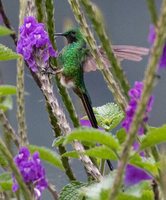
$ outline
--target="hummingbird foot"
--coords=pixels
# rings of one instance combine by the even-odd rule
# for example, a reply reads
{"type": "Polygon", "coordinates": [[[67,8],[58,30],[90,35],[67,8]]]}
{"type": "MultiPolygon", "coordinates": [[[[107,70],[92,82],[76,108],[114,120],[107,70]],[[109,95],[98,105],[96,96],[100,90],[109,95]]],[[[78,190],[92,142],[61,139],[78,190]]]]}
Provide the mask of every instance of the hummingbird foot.
{"type": "Polygon", "coordinates": [[[62,72],[62,69],[58,69],[53,67],[54,66],[50,66],[50,67],[42,69],[40,72],[42,73],[40,74],[54,75],[56,75],[62,72]]]}
{"type": "Polygon", "coordinates": [[[55,75],[55,72],[51,69],[50,71],[50,68],[46,68],[41,70],[40,69],[40,73],[43,75],[55,75]]]}

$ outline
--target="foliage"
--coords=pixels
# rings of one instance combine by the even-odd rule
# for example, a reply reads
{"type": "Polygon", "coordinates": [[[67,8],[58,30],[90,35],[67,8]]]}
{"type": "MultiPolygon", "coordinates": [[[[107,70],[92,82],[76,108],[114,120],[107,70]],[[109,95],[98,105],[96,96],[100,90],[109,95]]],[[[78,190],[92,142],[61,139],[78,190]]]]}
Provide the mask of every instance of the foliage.
{"type": "MultiPolygon", "coordinates": [[[[22,56],[3,44],[0,44],[0,62],[17,59],[17,74],[13,74],[17,80],[17,87],[6,83],[0,85],[0,123],[3,134],[0,139],[0,192],[8,199],[41,199],[42,191],[47,187],[54,200],[129,200],[144,200],[165,199],[165,176],[166,158],[158,146],[166,143],[166,124],[159,127],[148,127],[149,114],[153,105],[152,91],[156,84],[156,75],[161,68],[166,68],[166,36],[165,32],[166,22],[166,0],[163,0],[161,12],[157,14],[154,0],[147,1],[148,6],[154,25],[150,26],[149,40],[151,45],[149,60],[143,81],[135,81],[135,87],[131,88],[119,61],[125,59],[135,61],[139,61],[148,53],[148,49],[141,47],[112,45],[105,29],[102,13],[96,5],[89,0],[67,0],[80,27],[79,28],[58,35],[65,36],[69,43],[67,47],[63,49],[61,53],[57,54],[54,36],[55,25],[54,16],[54,0],[37,0],[26,2],[20,1],[20,26],[18,40],[6,12],[0,0],[0,18],[4,25],[0,25],[0,37],[11,37],[17,45],[16,49],[22,56]],[[26,127],[31,131],[28,124],[22,124],[29,109],[23,105],[25,92],[24,83],[24,73],[23,58],[44,100],[51,127],[55,136],[50,143],[53,149],[43,146],[32,145],[27,134],[26,127]],[[84,71],[94,71],[98,68],[115,100],[98,107],[91,108],[91,102],[82,79],[84,71]],[[88,123],[88,127],[83,126],[69,94],[62,84],[66,79],[71,86],[75,83],[74,91],[81,99],[87,116],[83,117],[88,123]],[[54,184],[58,184],[56,179],[48,178],[44,168],[41,164],[41,160],[64,173],[69,180],[58,193],[54,184]],[[12,96],[16,96],[16,106],[18,130],[14,129],[8,120],[8,116],[13,106],[12,96]],[[85,171],[84,182],[80,182],[77,166],[78,162],[85,171]],[[97,47],[92,28],[93,27],[101,45],[97,47]],[[56,87],[51,80],[51,73],[56,75],[56,87]],[[107,168],[110,161],[114,169],[110,172],[107,168]],[[132,172],[128,173],[129,166],[132,166],[132,172]],[[63,103],[68,114],[64,112],[63,103]],[[127,183],[127,177],[132,184],[127,183]],[[88,27],[89,21],[93,26],[88,27]],[[62,102],[58,99],[60,94],[62,102]],[[70,60],[69,66],[66,60],[70,60]],[[71,159],[75,159],[73,164],[71,159]]],[[[36,137],[40,140],[40,135],[36,133],[36,137]]],[[[39,133],[44,134],[43,130],[39,133]]]]}
{"type": "Polygon", "coordinates": [[[109,131],[116,127],[122,120],[124,118],[124,114],[123,112],[117,104],[113,103],[108,103],[104,105],[103,106],[94,108],[94,112],[96,116],[97,120],[99,126],[103,128],[107,131],[109,131]]]}
{"type": "Polygon", "coordinates": [[[11,191],[12,187],[12,183],[11,174],[6,172],[5,172],[1,174],[0,177],[0,191],[2,192],[3,191],[7,191],[7,190],[11,191]]]}
{"type": "Polygon", "coordinates": [[[7,47],[1,44],[0,45],[0,61],[5,61],[19,58],[19,55],[17,54],[7,47]]]}
{"type": "Polygon", "coordinates": [[[13,33],[13,31],[9,29],[4,26],[1,26],[0,24],[0,36],[3,36],[8,35],[13,33]]]}
{"type": "Polygon", "coordinates": [[[94,141],[96,143],[98,143],[106,145],[108,147],[113,150],[117,150],[118,148],[118,143],[114,137],[110,134],[106,132],[101,131],[97,129],[91,128],[80,128],[73,130],[68,136],[67,134],[65,141],[64,139],[64,144],[70,143],[71,142],[77,139],[78,140],[83,141],[87,141],[92,142],[93,145],[94,141]]]}
{"type": "Polygon", "coordinates": [[[147,133],[146,137],[144,137],[141,143],[140,149],[142,150],[149,147],[154,146],[161,143],[166,142],[166,125],[163,125],[162,127],[150,129],[147,133]]]}
{"type": "Polygon", "coordinates": [[[38,152],[39,152],[40,156],[41,159],[56,167],[61,168],[59,169],[64,170],[62,163],[59,156],[56,152],[49,149],[45,147],[41,147],[34,145],[30,145],[29,148],[31,152],[31,153],[38,152]]]}
{"type": "Polygon", "coordinates": [[[75,181],[73,182],[72,182],[64,187],[61,191],[60,193],[59,200],[80,200],[83,198],[80,198],[79,192],[80,188],[84,187],[85,186],[87,185],[84,183],[79,182],[75,181]]]}
{"type": "Polygon", "coordinates": [[[16,87],[11,85],[0,85],[0,109],[5,110],[3,111],[7,111],[9,109],[11,110],[13,106],[13,104],[11,95],[15,95],[16,93],[16,87]]]}
{"type": "MultiPolygon", "coordinates": [[[[86,197],[87,200],[104,200],[109,198],[110,190],[110,189],[112,186],[114,179],[115,174],[111,174],[103,179],[100,183],[96,183],[91,185],[87,187],[84,187],[80,189],[80,194],[85,197],[86,197]]],[[[129,199],[136,200],[142,200],[147,198],[148,200],[152,200],[153,198],[153,194],[151,190],[150,186],[148,182],[143,182],[141,183],[126,189],[125,192],[120,192],[117,198],[119,200],[125,200],[129,199]]]]}

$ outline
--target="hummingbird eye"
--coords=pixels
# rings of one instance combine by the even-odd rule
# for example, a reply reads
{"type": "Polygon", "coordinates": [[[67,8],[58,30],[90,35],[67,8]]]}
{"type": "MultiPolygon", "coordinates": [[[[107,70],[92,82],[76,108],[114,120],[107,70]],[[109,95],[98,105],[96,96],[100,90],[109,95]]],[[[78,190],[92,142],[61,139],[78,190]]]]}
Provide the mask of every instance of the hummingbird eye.
{"type": "Polygon", "coordinates": [[[76,36],[76,32],[72,31],[71,34],[74,38],[76,36]]]}
{"type": "Polygon", "coordinates": [[[76,31],[72,31],[74,30],[67,32],[65,37],[67,38],[68,43],[70,43],[77,42],[77,38],[76,31]]]}

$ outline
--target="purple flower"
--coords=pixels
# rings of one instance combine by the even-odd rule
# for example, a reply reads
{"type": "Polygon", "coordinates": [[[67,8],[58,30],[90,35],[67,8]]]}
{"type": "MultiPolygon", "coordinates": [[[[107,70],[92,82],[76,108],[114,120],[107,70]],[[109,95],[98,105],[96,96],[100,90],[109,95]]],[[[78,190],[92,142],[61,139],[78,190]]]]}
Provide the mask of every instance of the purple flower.
{"type": "MultiPolygon", "coordinates": [[[[86,119],[81,119],[80,122],[81,126],[86,127],[92,127],[90,120],[86,119]]],[[[103,128],[102,127],[98,127],[99,130],[103,130],[103,128]]]]}
{"type": "MultiPolygon", "coordinates": [[[[128,106],[126,110],[126,116],[123,122],[122,123],[122,127],[126,129],[127,132],[129,132],[130,127],[133,120],[133,118],[137,108],[137,105],[141,97],[143,89],[143,84],[142,82],[138,82],[136,81],[134,85],[134,88],[130,89],[128,95],[129,93],[130,100],[128,106]]],[[[154,100],[154,98],[152,95],[149,99],[144,115],[143,122],[147,122],[148,120],[148,113],[151,111],[154,100]]],[[[144,128],[140,125],[138,132],[139,135],[142,135],[144,132],[144,128]]]]}
{"type": "Polygon", "coordinates": [[[125,186],[130,186],[138,183],[142,181],[149,180],[150,180],[153,178],[149,175],[143,170],[139,168],[129,164],[126,166],[125,179],[124,177],[125,186]]]}
{"type": "Polygon", "coordinates": [[[154,25],[151,24],[149,28],[148,42],[151,44],[153,44],[155,40],[156,36],[156,33],[154,25]]]}
{"type": "MultiPolygon", "coordinates": [[[[45,170],[41,163],[41,161],[39,157],[39,153],[37,152],[36,152],[32,155],[30,155],[30,153],[27,147],[22,147],[19,152],[18,155],[15,156],[14,160],[23,178],[24,182],[34,188],[34,192],[37,200],[38,199],[39,199],[43,190],[46,188],[47,188],[48,185],[45,174],[45,170]]],[[[15,192],[17,191],[19,187],[17,182],[15,178],[13,176],[13,188],[12,186],[13,192],[15,192]]]]}
{"type": "Polygon", "coordinates": [[[17,44],[17,52],[23,55],[24,58],[28,64],[30,69],[35,72],[40,68],[46,68],[48,67],[48,63],[49,57],[56,57],[57,55],[51,44],[48,34],[45,30],[45,27],[43,23],[38,23],[34,17],[30,16],[24,19],[24,23],[20,28],[20,37],[17,44]]]}
{"type": "MultiPolygon", "coordinates": [[[[143,89],[144,86],[142,82],[138,82],[136,81],[133,88],[129,90],[129,94],[130,100],[128,106],[126,110],[126,116],[123,122],[122,123],[123,128],[125,128],[127,133],[129,132],[137,107],[139,101],[141,97],[143,89]]],[[[125,177],[124,181],[126,186],[128,186],[136,184],[144,180],[148,180],[151,179],[151,176],[149,175],[143,170],[132,165],[128,164],[126,167],[125,177]]],[[[145,124],[148,120],[148,115],[151,110],[152,110],[152,106],[154,101],[154,97],[152,96],[151,96],[148,101],[144,115],[143,121],[145,124]]],[[[139,148],[139,144],[136,140],[133,145],[133,150],[137,151],[139,148]]],[[[140,125],[138,132],[139,136],[140,135],[144,134],[144,127],[140,125]]],[[[144,156],[144,152],[141,152],[140,154],[143,158],[144,156]]]]}
{"type": "MultiPolygon", "coordinates": [[[[154,25],[150,25],[149,33],[148,38],[149,43],[152,45],[154,43],[156,36],[156,31],[154,25]]],[[[162,54],[160,58],[159,64],[159,68],[166,68],[166,41],[163,48],[162,54]]]]}
{"type": "Polygon", "coordinates": [[[82,119],[81,118],[80,123],[82,126],[91,127],[92,126],[89,120],[87,119],[82,119]]]}
{"type": "Polygon", "coordinates": [[[21,162],[28,161],[30,154],[29,150],[25,147],[22,147],[19,152],[19,153],[15,158],[15,162],[18,166],[21,162]]]}

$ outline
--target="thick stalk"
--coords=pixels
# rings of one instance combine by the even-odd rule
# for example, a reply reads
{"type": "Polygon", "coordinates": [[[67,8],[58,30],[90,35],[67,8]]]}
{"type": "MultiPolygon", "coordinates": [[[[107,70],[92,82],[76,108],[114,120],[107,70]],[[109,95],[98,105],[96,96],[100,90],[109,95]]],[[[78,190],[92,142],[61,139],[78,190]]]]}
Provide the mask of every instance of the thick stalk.
{"type": "Polygon", "coordinates": [[[108,37],[105,30],[104,25],[102,22],[101,14],[99,12],[93,5],[89,0],[81,0],[82,5],[84,6],[85,10],[88,15],[89,18],[92,22],[94,26],[94,28],[98,35],[101,42],[102,47],[106,54],[108,58],[111,65],[111,68],[109,68],[114,76],[114,79],[118,82],[119,82],[123,92],[126,96],[127,99],[128,97],[128,91],[130,88],[129,83],[125,75],[123,70],[120,65],[113,52],[111,41],[108,37]]]}
{"type": "Polygon", "coordinates": [[[44,11],[43,13],[44,9],[43,11],[44,7],[43,4],[43,0],[35,0],[35,2],[37,13],[37,18],[38,22],[43,22],[44,20],[44,11]]]}
{"type": "MultiPolygon", "coordinates": [[[[25,116],[25,100],[24,96],[25,92],[24,87],[24,61],[22,57],[19,57],[17,61],[17,113],[18,129],[18,133],[20,137],[20,140],[21,146],[26,145],[28,144],[27,131],[25,116]]],[[[20,8],[19,21],[19,25],[22,25],[25,14],[25,7],[26,5],[24,1],[20,0],[20,8]]]]}
{"type": "Polygon", "coordinates": [[[156,39],[152,49],[151,57],[149,61],[147,69],[145,73],[144,82],[144,86],[142,96],[139,104],[138,105],[129,133],[123,148],[122,150],[116,176],[114,181],[113,186],[111,191],[110,200],[112,200],[116,199],[120,188],[122,183],[122,176],[123,176],[126,165],[129,158],[129,154],[133,143],[136,137],[137,132],[140,124],[142,121],[145,109],[147,104],[153,88],[154,88],[155,76],[155,75],[157,71],[158,63],[162,52],[163,46],[165,42],[166,36],[166,28],[165,30],[166,24],[166,0],[163,0],[161,14],[158,25],[158,30],[156,35],[156,39]]]}
{"type": "Polygon", "coordinates": [[[157,15],[157,11],[155,3],[155,0],[146,0],[147,4],[150,14],[152,23],[156,26],[157,24],[158,16],[157,15]]]}
{"type": "MultiPolygon", "coordinates": [[[[59,138],[57,137],[61,136],[61,130],[58,124],[57,123],[57,119],[54,115],[52,111],[52,109],[48,102],[47,101],[46,99],[47,108],[49,115],[50,122],[52,126],[52,128],[54,132],[56,138],[59,138]]],[[[64,167],[66,175],[68,176],[69,180],[74,181],[72,180],[76,180],[76,179],[74,175],[70,166],[68,157],[61,157],[62,163],[64,167]]],[[[58,152],[59,150],[60,155],[64,154],[66,151],[65,147],[63,145],[59,145],[58,148],[58,152]]]]}
{"type": "Polygon", "coordinates": [[[17,135],[12,127],[9,122],[7,118],[6,117],[5,113],[1,110],[0,111],[0,120],[4,129],[5,133],[10,137],[8,138],[11,138],[14,143],[18,148],[19,146],[19,139],[17,135]]]}

